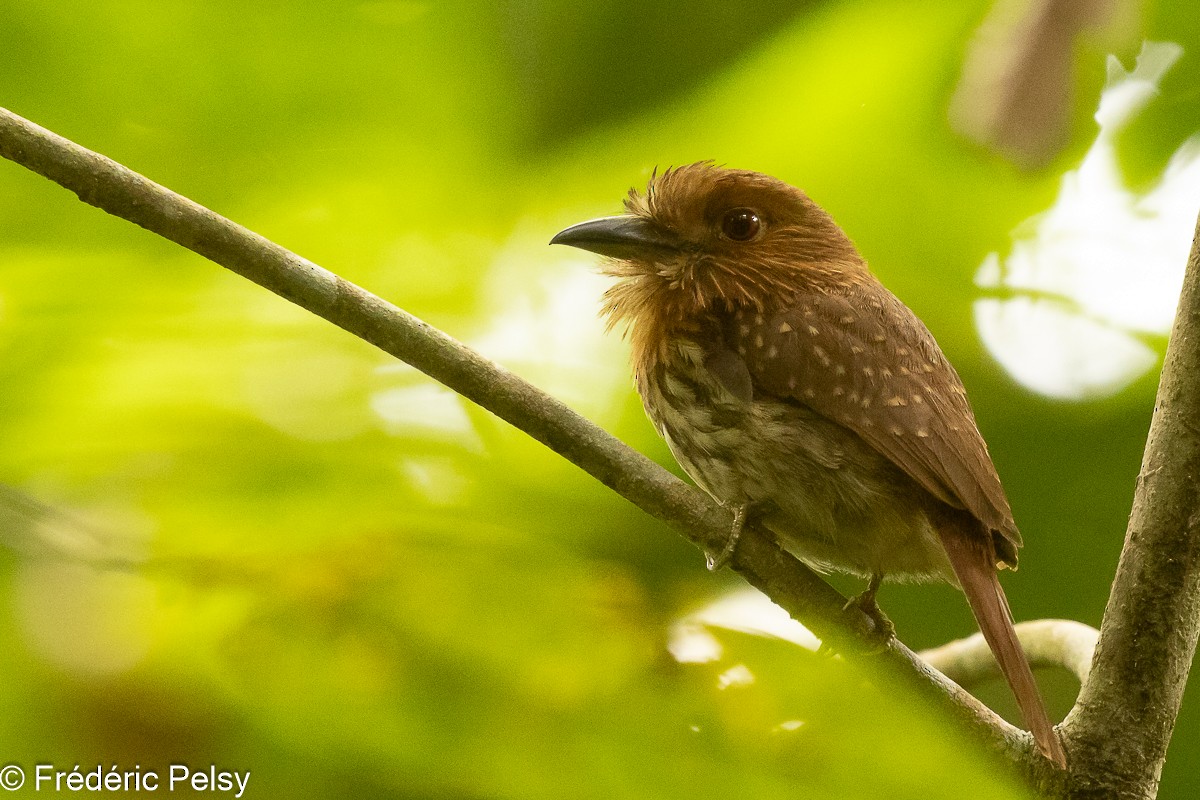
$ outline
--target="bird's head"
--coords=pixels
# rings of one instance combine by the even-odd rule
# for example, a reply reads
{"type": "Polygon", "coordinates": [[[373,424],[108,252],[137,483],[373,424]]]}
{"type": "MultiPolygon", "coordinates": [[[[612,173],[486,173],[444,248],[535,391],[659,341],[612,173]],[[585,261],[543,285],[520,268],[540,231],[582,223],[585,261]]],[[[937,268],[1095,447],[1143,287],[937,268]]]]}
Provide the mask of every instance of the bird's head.
{"type": "Polygon", "coordinates": [[[829,215],[801,191],[770,176],[698,162],[653,175],[644,194],[632,189],[625,203],[627,214],[583,222],[558,233],[550,243],[571,245],[609,257],[603,270],[620,280],[606,293],[604,311],[611,325],[622,320],[633,321],[635,329],[649,325],[660,331],[723,308],[751,307],[760,310],[789,300],[803,290],[834,291],[837,286],[868,279],[866,266],[852,243],[829,215]]]}

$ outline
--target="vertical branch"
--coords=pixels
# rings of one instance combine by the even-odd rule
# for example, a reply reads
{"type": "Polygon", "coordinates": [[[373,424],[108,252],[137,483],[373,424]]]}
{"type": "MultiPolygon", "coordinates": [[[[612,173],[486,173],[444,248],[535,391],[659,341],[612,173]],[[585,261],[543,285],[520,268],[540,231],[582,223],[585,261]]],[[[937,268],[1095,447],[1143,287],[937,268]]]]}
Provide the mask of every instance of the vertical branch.
{"type": "Polygon", "coordinates": [[[1073,767],[1070,798],[1154,798],[1200,631],[1200,228],[1198,224],[1164,366],[1123,550],[1102,626],[1091,675],[1062,729],[1073,767]]]}

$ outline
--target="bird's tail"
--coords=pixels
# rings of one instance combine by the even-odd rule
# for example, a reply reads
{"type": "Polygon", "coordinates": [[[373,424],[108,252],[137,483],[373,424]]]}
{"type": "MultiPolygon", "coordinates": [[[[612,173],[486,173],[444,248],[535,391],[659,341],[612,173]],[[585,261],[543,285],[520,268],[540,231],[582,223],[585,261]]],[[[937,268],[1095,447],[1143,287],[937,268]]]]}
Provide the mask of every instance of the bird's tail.
{"type": "Polygon", "coordinates": [[[1025,721],[1042,753],[1061,768],[1066,769],[1066,756],[1043,702],[1028,661],[1017,638],[1008,601],[999,582],[991,547],[975,531],[965,532],[958,524],[942,525],[939,533],[953,569],[964,592],[982,633],[1014,694],[1025,721]]]}

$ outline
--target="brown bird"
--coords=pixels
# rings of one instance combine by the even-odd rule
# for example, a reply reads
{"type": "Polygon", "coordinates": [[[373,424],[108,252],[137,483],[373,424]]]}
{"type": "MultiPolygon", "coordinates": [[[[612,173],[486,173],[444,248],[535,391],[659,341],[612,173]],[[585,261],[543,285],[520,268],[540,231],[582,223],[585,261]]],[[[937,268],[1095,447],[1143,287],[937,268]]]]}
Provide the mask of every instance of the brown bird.
{"type": "Polygon", "coordinates": [[[611,325],[628,322],[637,387],[649,416],[686,472],[715,499],[735,510],[736,523],[724,556],[728,558],[747,512],[774,534],[785,548],[817,570],[846,572],[870,579],[859,605],[881,620],[874,596],[882,580],[944,580],[962,588],[1042,753],[1062,768],[1066,759],[1013,628],[1010,609],[996,573],[998,567],[1016,567],[1021,538],[959,377],[923,323],[876,279],[851,241],[830,216],[798,189],[761,173],[726,169],[704,162],[656,173],[644,194],[630,190],[625,214],[577,224],[551,240],[609,256],[603,271],[619,280],[605,294],[604,313],[611,325]]]}

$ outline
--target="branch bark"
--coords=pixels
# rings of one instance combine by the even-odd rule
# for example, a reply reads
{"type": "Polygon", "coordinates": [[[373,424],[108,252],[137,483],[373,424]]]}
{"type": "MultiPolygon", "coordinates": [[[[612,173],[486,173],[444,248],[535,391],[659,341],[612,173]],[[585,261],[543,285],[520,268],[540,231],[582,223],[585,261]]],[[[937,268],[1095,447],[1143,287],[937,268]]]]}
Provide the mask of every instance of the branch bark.
{"type": "Polygon", "coordinates": [[[1097,798],[1154,798],[1200,631],[1200,444],[1200,226],[1198,222],[1163,370],[1124,546],[1103,620],[1091,675],[1061,730],[1073,767],[1068,796],[1078,800],[1097,798]]]}

